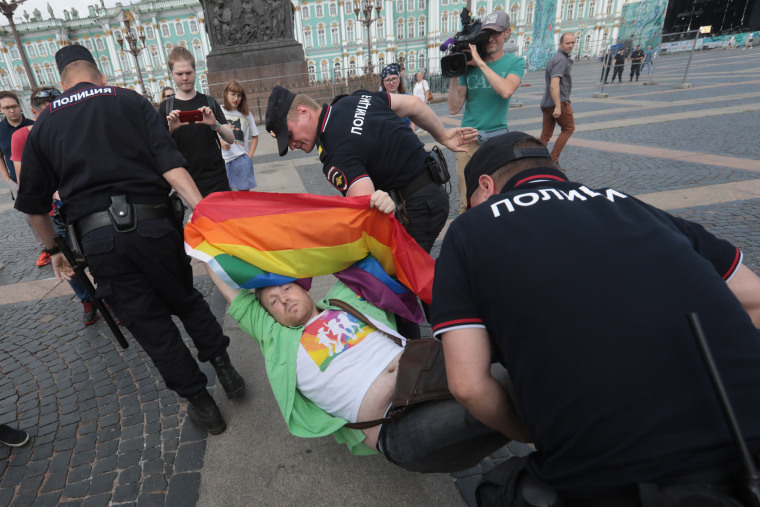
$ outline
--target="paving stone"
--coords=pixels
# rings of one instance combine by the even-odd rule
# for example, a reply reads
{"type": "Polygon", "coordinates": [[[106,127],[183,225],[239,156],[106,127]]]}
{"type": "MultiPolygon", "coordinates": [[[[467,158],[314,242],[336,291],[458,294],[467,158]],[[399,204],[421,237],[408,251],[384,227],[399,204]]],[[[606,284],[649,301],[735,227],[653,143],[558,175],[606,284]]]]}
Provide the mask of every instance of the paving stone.
{"type": "Polygon", "coordinates": [[[185,472],[199,470],[202,468],[206,445],[205,439],[203,441],[188,443],[180,445],[178,449],[175,461],[175,470],[178,472],[185,472]]]}
{"type": "Polygon", "coordinates": [[[81,453],[75,453],[72,458],[71,462],[71,466],[75,467],[81,465],[86,464],[90,464],[94,461],[95,455],[95,451],[89,451],[81,453]]]}
{"type": "Polygon", "coordinates": [[[113,488],[114,482],[117,476],[117,472],[111,472],[93,476],[90,485],[88,494],[92,495],[96,495],[108,492],[109,496],[113,488]]]}
{"type": "Polygon", "coordinates": [[[96,462],[92,471],[92,475],[98,475],[103,473],[110,472],[116,470],[118,458],[118,455],[114,454],[100,459],[96,462]]]}
{"type": "Polygon", "coordinates": [[[200,483],[200,473],[176,473],[171,477],[165,503],[165,507],[183,507],[187,505],[193,505],[197,502],[200,483]]]}
{"type": "Polygon", "coordinates": [[[68,473],[67,470],[61,470],[59,471],[54,471],[49,474],[48,475],[43,484],[41,491],[44,493],[54,491],[62,490],[65,486],[67,482],[68,473]]]}
{"type": "Polygon", "coordinates": [[[33,503],[32,502],[32,507],[54,507],[58,505],[59,500],[61,496],[61,491],[41,495],[37,495],[33,503]]]}
{"type": "Polygon", "coordinates": [[[144,495],[140,495],[137,503],[137,507],[163,507],[165,500],[165,495],[162,493],[156,493],[154,494],[144,495]]]}
{"type": "Polygon", "coordinates": [[[112,499],[113,502],[122,502],[131,501],[136,499],[139,493],[140,489],[140,483],[133,483],[131,484],[123,484],[116,487],[113,494],[112,499]]]}
{"type": "Polygon", "coordinates": [[[77,482],[87,480],[91,477],[93,469],[89,464],[86,464],[70,469],[68,479],[71,482],[77,482]]]}
{"type": "Polygon", "coordinates": [[[112,494],[108,493],[92,496],[88,496],[81,505],[84,507],[104,507],[109,506],[112,494]]]}
{"type": "Polygon", "coordinates": [[[45,474],[47,472],[49,465],[49,459],[42,459],[42,460],[31,462],[27,467],[26,471],[25,478],[34,477],[45,474]]]}

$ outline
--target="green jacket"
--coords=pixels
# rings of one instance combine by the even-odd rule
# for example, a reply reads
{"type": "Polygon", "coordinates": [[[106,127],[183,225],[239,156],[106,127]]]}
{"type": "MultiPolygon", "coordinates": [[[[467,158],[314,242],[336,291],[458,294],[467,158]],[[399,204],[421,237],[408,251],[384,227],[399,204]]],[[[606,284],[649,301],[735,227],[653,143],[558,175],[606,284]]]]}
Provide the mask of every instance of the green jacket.
{"type": "MultiPolygon", "coordinates": [[[[252,291],[242,290],[233,301],[228,312],[238,323],[241,329],[255,339],[259,344],[265,359],[267,375],[275,397],[291,434],[300,437],[320,437],[330,434],[340,443],[345,443],[349,448],[351,453],[357,455],[369,455],[378,453],[363,443],[365,436],[360,430],[345,428],[346,421],[328,414],[300,393],[296,386],[296,360],[303,327],[285,327],[276,322],[272,316],[262,308],[252,291]]],[[[326,299],[316,303],[320,310],[328,308],[327,299],[338,299],[349,303],[362,313],[395,330],[395,316],[378,308],[361,298],[341,282],[337,282],[327,294],[326,299]]]]}

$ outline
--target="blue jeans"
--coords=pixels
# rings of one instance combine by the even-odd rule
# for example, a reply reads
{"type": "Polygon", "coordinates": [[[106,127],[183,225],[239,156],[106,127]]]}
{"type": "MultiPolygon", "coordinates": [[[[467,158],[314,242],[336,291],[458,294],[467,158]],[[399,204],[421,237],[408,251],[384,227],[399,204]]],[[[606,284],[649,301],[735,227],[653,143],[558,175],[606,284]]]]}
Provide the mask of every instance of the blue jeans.
{"type": "MultiPolygon", "coordinates": [[[[378,448],[388,460],[409,471],[428,473],[448,473],[463,470],[476,465],[483,459],[508,443],[510,439],[480,422],[462,405],[453,399],[447,399],[421,403],[410,408],[408,412],[399,418],[383,424],[378,439],[378,448]]],[[[506,388],[509,382],[506,372],[501,368],[502,375],[496,379],[506,388]]]]}

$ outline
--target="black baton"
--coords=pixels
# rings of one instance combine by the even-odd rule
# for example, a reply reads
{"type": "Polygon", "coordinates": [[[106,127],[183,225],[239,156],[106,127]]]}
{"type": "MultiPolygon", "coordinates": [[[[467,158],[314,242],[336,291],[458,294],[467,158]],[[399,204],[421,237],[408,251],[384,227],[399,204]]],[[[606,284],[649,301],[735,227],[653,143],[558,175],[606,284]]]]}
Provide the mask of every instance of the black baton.
{"type": "Polygon", "coordinates": [[[697,313],[689,313],[687,317],[698,345],[707,370],[736,446],[746,475],[745,491],[747,504],[754,507],[760,507],[760,479],[737,419],[708,345],[697,313]]]}
{"type": "Polygon", "coordinates": [[[77,262],[74,255],[65,239],[60,235],[56,235],[53,239],[71,266],[75,273],[75,275],[84,286],[88,294],[99,311],[107,323],[117,341],[126,350],[129,346],[122,332],[101,299],[96,295],[96,291],[85,272],[83,266],[77,262]]]}

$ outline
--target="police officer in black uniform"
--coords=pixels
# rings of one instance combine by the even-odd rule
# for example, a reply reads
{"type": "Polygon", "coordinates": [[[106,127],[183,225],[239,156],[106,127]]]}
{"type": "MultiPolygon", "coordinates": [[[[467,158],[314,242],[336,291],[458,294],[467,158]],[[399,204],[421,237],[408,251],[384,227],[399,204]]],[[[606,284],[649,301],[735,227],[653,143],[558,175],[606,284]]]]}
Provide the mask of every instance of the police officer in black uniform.
{"type": "Polygon", "coordinates": [[[240,396],[246,391],[244,381],[231,364],[226,351],[229,341],[201,295],[192,285],[192,271],[183,247],[182,231],[167,201],[172,186],[193,208],[202,197],[184,167],[186,163],[150,103],[134,91],[107,85],[90,52],[82,46],[72,44],[55,53],[64,93],[57,97],[41,115],[31,132],[23,152],[24,176],[15,207],[28,214],[50,254],[57,278],[70,278],[74,272],[54,245],[52,223],[48,215],[52,194],[57,188],[64,203],[60,211],[68,224],[74,226],[91,272],[97,283],[99,296],[109,298],[117,315],[152,359],[169,389],[188,399],[190,419],[213,435],[226,429],[225,421],[206,387],[207,381],[172,320],[172,314],[179,317],[198,350],[198,360],[211,361],[229,398],[240,396]]]}
{"type": "Polygon", "coordinates": [[[449,204],[447,195],[436,173],[438,169],[445,161],[434,153],[427,153],[422,143],[401,118],[408,117],[417,125],[427,131],[438,141],[454,151],[466,151],[458,147],[476,138],[477,131],[471,128],[455,128],[446,130],[433,111],[418,99],[412,96],[360,90],[351,95],[340,97],[330,105],[319,106],[306,95],[295,95],[284,87],[276,86],[270,95],[266,115],[266,129],[277,139],[281,157],[287,153],[288,147],[309,152],[317,145],[324,173],[330,183],[345,196],[368,195],[378,189],[394,194],[401,207],[402,220],[409,234],[429,253],[448,216],[449,204]]]}

